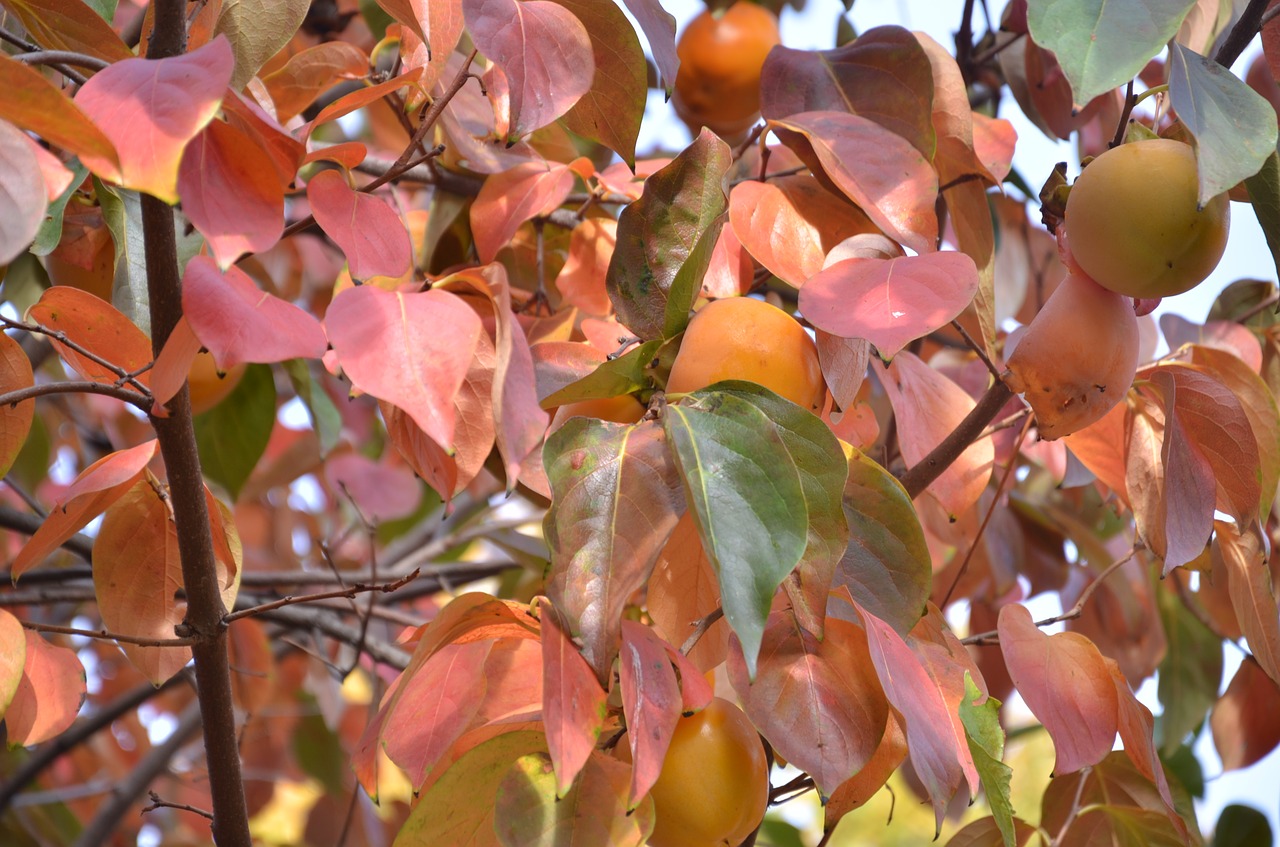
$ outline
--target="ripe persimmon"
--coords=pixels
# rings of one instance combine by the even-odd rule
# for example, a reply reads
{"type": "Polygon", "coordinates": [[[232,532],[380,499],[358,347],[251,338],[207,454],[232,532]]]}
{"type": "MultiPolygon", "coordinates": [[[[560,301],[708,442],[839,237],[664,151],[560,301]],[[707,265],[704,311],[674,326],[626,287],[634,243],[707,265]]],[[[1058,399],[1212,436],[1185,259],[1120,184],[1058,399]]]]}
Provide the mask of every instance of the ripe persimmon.
{"type": "Polygon", "coordinates": [[[711,302],[697,311],[687,328],[672,366],[666,388],[668,393],[689,393],[723,380],[745,380],[757,383],[811,411],[820,408],[826,393],[816,343],[791,315],[763,301],[745,297],[732,297],[711,302]]]}
{"type": "MultiPolygon", "coordinates": [[[[716,697],[702,711],[679,719],[658,779],[649,793],[654,802],[655,828],[648,842],[651,847],[737,847],[761,823],[769,799],[768,766],[763,744],[746,715],[730,701],[716,697]]],[[[615,751],[623,761],[632,761],[628,738],[624,735],[615,751]]]]}
{"type": "Polygon", "coordinates": [[[1082,271],[1111,292],[1138,298],[1158,298],[1183,293],[1201,282],[1216,266],[1226,247],[1229,225],[1229,202],[1225,193],[1213,197],[1201,209],[1198,205],[1198,171],[1194,152],[1189,145],[1170,139],[1150,139],[1125,144],[1102,153],[1086,166],[1071,188],[1066,207],[1065,220],[1067,240],[1071,252],[1082,271]]]}
{"type": "Polygon", "coordinates": [[[695,135],[703,125],[722,136],[735,136],[748,130],[759,117],[761,69],[770,50],[780,42],[777,18],[773,12],[747,0],[740,0],[718,15],[706,9],[692,20],[681,35],[676,47],[680,62],[674,87],[673,104],[677,113],[695,135]]]}
{"type": "Polygon", "coordinates": [[[554,431],[570,418],[576,416],[584,416],[617,423],[637,423],[643,416],[647,408],[633,395],[627,394],[608,398],[590,399],[564,404],[558,408],[551,422],[550,429],[554,431]]]}
{"type": "Polygon", "coordinates": [[[200,414],[213,408],[230,394],[238,384],[244,373],[246,365],[242,363],[232,367],[224,374],[219,374],[213,356],[204,350],[196,355],[188,375],[188,383],[192,413],[200,414]]]}

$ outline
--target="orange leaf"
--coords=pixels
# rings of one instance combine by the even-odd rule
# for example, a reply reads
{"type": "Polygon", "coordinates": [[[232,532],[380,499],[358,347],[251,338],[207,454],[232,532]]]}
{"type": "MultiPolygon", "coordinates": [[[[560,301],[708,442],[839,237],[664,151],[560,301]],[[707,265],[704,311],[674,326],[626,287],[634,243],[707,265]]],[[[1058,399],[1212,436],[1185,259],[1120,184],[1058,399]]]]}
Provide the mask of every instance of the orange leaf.
{"type": "Polygon", "coordinates": [[[617,241],[617,221],[611,218],[588,218],[574,229],[570,237],[567,259],[555,281],[555,285],[565,302],[590,315],[605,315],[612,311],[612,305],[605,288],[605,276],[617,241]]]}
{"type": "Polygon", "coordinates": [[[315,127],[327,122],[332,121],[377,101],[399,89],[417,82],[422,75],[422,68],[414,68],[396,77],[381,83],[364,88],[346,95],[322,109],[300,134],[302,138],[309,137],[315,127]]]}
{"type": "MultiPolygon", "coordinates": [[[[648,582],[648,609],[657,629],[666,639],[679,646],[692,634],[692,625],[720,605],[720,592],[718,578],[704,550],[691,514],[686,512],[677,522],[658,558],[648,582]]],[[[722,617],[706,631],[688,656],[693,664],[703,672],[721,664],[727,656],[730,632],[726,621],[722,617]]]]}
{"type": "MultiPolygon", "coordinates": [[[[178,202],[178,171],[185,147],[214,117],[226,91],[235,64],[227,38],[221,37],[190,53],[158,60],[126,59],[96,74],[77,92],[76,103],[114,145],[120,159],[120,185],[149,193],[171,204],[178,202]]],[[[97,172],[113,163],[82,156],[86,165],[97,172]]]]}
{"type": "Polygon", "coordinates": [[[1262,669],[1280,685],[1280,614],[1274,592],[1266,551],[1269,545],[1255,523],[1242,533],[1238,526],[1224,521],[1214,521],[1216,540],[1226,568],[1231,603],[1250,650],[1262,669]]]}
{"type": "Polygon", "coordinates": [[[32,746],[57,736],[71,725],[84,702],[87,692],[85,671],[74,650],[48,643],[35,632],[25,631],[26,648],[21,680],[4,716],[10,746],[32,746]]]}
{"type": "Polygon", "coordinates": [[[530,161],[486,178],[471,207],[470,214],[471,227],[480,261],[487,263],[493,261],[500,249],[508,243],[522,224],[535,217],[548,215],[562,204],[572,188],[574,173],[562,163],[530,161]]]}
{"type": "Polygon", "coordinates": [[[1222,697],[1214,707],[1210,719],[1214,745],[1222,762],[1224,771],[1246,768],[1267,756],[1280,742],[1280,686],[1264,672],[1254,657],[1246,656],[1222,697]]]}
{"type": "Polygon", "coordinates": [[[111,62],[132,58],[133,54],[107,22],[90,6],[80,0],[6,0],[5,6],[18,17],[30,39],[50,50],[63,50],[82,53],[111,62]]]}
{"type": "Polygon", "coordinates": [[[152,395],[157,407],[162,406],[175,396],[187,381],[192,365],[203,346],[191,329],[187,318],[184,314],[175,326],[150,371],[152,395]]]}
{"type": "MultiPolygon", "coordinates": [[[[33,399],[18,403],[7,403],[0,407],[0,477],[7,474],[26,440],[33,419],[35,403],[33,399]]],[[[10,337],[0,332],[0,394],[34,386],[34,377],[30,361],[19,343],[10,337]]]]}
{"type": "Polygon", "coordinates": [[[824,832],[831,832],[842,817],[864,805],[881,789],[906,758],[907,752],[906,740],[900,724],[891,711],[887,717],[884,733],[871,759],[853,776],[840,785],[831,793],[824,810],[824,832]]]}
{"type": "Polygon", "coordinates": [[[1186,825],[1176,810],[1163,765],[1153,741],[1154,719],[1149,709],[1138,700],[1117,664],[1113,660],[1105,659],[1117,692],[1118,714],[1118,729],[1126,753],[1136,769],[1154,783],[1166,805],[1171,823],[1186,836],[1186,825]]]}
{"type": "Polygon", "coordinates": [[[366,145],[361,142],[354,141],[340,143],[318,148],[308,153],[303,159],[301,164],[305,165],[318,161],[332,161],[349,170],[356,168],[367,156],[368,151],[366,145]]]}
{"type": "Polygon", "coordinates": [[[407,229],[400,217],[387,202],[371,194],[354,191],[338,170],[325,170],[313,177],[307,187],[307,198],[317,222],[346,255],[352,277],[358,280],[379,276],[398,278],[410,270],[412,261],[412,250],[407,229]]]}
{"type": "Polygon", "coordinates": [[[344,41],[332,41],[311,46],[292,56],[280,69],[266,75],[262,81],[270,94],[276,108],[277,120],[286,122],[306,109],[318,95],[341,79],[358,79],[369,75],[369,58],[359,47],[344,41]]]}
{"type": "Polygon", "coordinates": [[[234,92],[229,92],[222,105],[227,122],[251,137],[269,155],[282,188],[287,188],[293,183],[296,173],[306,153],[305,146],[291,135],[255,103],[234,92]]]}
{"type": "MultiPolygon", "coordinates": [[[[56,286],[46,290],[28,312],[29,318],[52,330],[65,333],[66,337],[100,358],[132,373],[140,371],[152,361],[151,343],[138,327],[109,303],[90,293],[70,286],[56,286]]],[[[55,339],[50,340],[65,361],[82,377],[101,383],[114,384],[118,379],[116,373],[55,339]]],[[[144,372],[135,377],[145,386],[150,383],[150,373],[144,372]]]]}
{"type": "Polygon", "coordinates": [[[118,162],[114,146],[96,125],[84,115],[74,102],[37,71],[3,53],[0,57],[0,117],[10,121],[22,129],[33,132],[55,146],[86,159],[96,161],[101,169],[95,172],[104,179],[115,181],[119,179],[118,162]]]}
{"type": "Polygon", "coordinates": [[[15,695],[22,679],[26,653],[26,634],[19,620],[6,610],[0,609],[0,719],[4,714],[15,695]]]}
{"type": "Polygon", "coordinates": [[[543,659],[543,711],[548,749],[555,767],[557,796],[565,796],[593,750],[602,729],[606,711],[606,693],[600,686],[591,669],[566,635],[554,607],[547,603],[541,607],[543,659]]]}
{"type": "Polygon", "coordinates": [[[633,810],[658,780],[665,756],[681,714],[681,697],[679,683],[662,639],[650,628],[636,622],[624,620],[621,625],[622,646],[619,658],[619,673],[623,709],[628,729],[627,738],[630,746],[632,766],[627,808],[633,810]]]}

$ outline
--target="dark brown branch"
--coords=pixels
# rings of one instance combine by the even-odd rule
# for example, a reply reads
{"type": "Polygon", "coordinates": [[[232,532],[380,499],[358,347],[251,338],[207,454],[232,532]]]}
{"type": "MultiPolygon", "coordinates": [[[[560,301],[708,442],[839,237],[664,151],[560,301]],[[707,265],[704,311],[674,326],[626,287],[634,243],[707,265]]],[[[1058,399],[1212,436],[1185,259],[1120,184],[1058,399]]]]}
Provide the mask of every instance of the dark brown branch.
{"type": "Polygon", "coordinates": [[[145,412],[149,412],[153,405],[151,399],[133,390],[109,384],[90,381],[72,381],[66,382],[44,383],[0,394],[0,406],[9,406],[37,397],[57,394],[80,393],[91,393],[111,397],[138,407],[145,412]]]}
{"type": "Polygon", "coordinates": [[[12,56],[12,58],[27,64],[38,65],[51,65],[57,67],[64,64],[88,68],[92,70],[101,70],[109,65],[107,61],[88,55],[69,51],[55,50],[38,50],[12,56]]]}
{"type": "Polygon", "coordinates": [[[1222,43],[1214,57],[1214,61],[1229,69],[1260,30],[1268,0],[1250,0],[1247,7],[1222,43]]]}
{"type": "MultiPolygon", "coordinates": [[[[16,46],[29,53],[40,51],[40,46],[16,35],[0,27],[0,39],[16,46]]],[[[76,85],[83,85],[86,81],[86,77],[64,65],[59,64],[54,66],[61,74],[76,85]]]]}
{"type": "Polygon", "coordinates": [[[81,345],[61,330],[55,330],[38,323],[28,323],[0,317],[0,325],[7,328],[23,330],[34,335],[44,335],[84,357],[107,369],[118,377],[117,388],[130,383],[138,393],[144,395],[149,399],[151,395],[148,387],[137,379],[137,375],[81,345]]]}
{"type": "Polygon", "coordinates": [[[900,481],[912,499],[918,496],[964,452],[993,420],[1013,394],[1003,381],[998,380],[993,383],[974,408],[948,436],[924,458],[901,475],[900,481]]]}
{"type": "Polygon", "coordinates": [[[348,624],[340,620],[334,610],[323,609],[312,606],[287,606],[260,613],[257,617],[294,628],[312,628],[336,640],[353,647],[359,646],[369,656],[380,663],[401,670],[407,667],[410,657],[408,653],[396,646],[380,640],[362,636],[360,627],[348,624]]]}
{"type": "Polygon", "coordinates": [[[1137,103],[1134,92],[1134,81],[1131,77],[1127,85],[1122,112],[1118,122],[1115,134],[1110,144],[1113,149],[1123,143],[1133,109],[1137,103]]]}
{"type": "Polygon", "coordinates": [[[143,637],[111,632],[105,629],[92,630],[39,623],[24,620],[20,622],[24,628],[38,632],[93,638],[150,647],[183,647],[192,645],[192,638],[163,638],[143,637]]]}
{"type": "MultiPolygon", "coordinates": [[[[39,516],[19,511],[11,507],[0,505],[0,527],[32,535],[38,530],[43,521],[39,516]]],[[[63,547],[86,561],[91,561],[93,539],[81,534],[77,534],[63,543],[63,547]]],[[[7,582],[11,581],[11,572],[0,572],[0,578],[7,582]]],[[[59,571],[50,571],[51,574],[59,574],[55,581],[61,581],[66,578],[61,576],[59,571]]]]}

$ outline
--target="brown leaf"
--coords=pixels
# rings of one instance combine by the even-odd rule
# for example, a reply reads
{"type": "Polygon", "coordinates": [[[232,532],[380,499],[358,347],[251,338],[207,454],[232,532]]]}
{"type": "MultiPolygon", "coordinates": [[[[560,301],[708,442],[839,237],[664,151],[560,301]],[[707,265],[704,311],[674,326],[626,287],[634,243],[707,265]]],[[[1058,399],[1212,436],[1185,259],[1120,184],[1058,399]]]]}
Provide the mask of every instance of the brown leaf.
{"type": "Polygon", "coordinates": [[[1280,686],[1264,672],[1253,656],[1246,656],[1222,697],[1211,712],[1210,723],[1214,744],[1225,771],[1245,768],[1261,760],[1280,744],[1280,686]]]}

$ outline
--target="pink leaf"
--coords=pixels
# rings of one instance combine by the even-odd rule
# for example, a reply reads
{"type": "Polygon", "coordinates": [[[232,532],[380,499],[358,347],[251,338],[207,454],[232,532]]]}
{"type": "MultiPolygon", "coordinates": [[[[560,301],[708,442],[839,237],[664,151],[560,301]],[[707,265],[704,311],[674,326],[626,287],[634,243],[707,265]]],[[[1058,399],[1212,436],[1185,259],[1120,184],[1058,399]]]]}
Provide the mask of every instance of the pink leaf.
{"type": "Polygon", "coordinates": [[[806,282],[799,295],[799,310],[815,327],[845,338],[865,338],[877,347],[881,357],[891,359],[908,343],[948,324],[968,306],[978,289],[978,273],[972,259],[963,253],[940,252],[888,259],[849,259],[835,263],[806,282]]]}
{"type": "Polygon", "coordinates": [[[975,111],[972,113],[973,151],[977,159],[990,173],[996,180],[1002,182],[1009,173],[1017,137],[1017,133],[1012,124],[1004,119],[990,117],[975,111]]]}
{"type": "Polygon", "coordinates": [[[672,92],[680,62],[676,50],[675,40],[676,24],[674,17],[662,7],[660,0],[623,0],[624,4],[638,22],[648,42],[660,75],[662,85],[668,95],[672,92]]]}
{"type": "MultiPolygon", "coordinates": [[[[78,92],[74,102],[99,127],[115,147],[119,157],[120,185],[146,192],[170,203],[177,203],[179,167],[185,147],[215,115],[233,74],[234,61],[230,44],[223,35],[190,53],[158,60],[125,59],[95,74],[78,92]]],[[[110,173],[115,162],[82,153],[83,162],[97,173],[110,173]]]]}
{"type": "Polygon", "coordinates": [[[998,626],[1001,649],[1012,680],[1034,715],[1045,727],[1054,743],[1056,754],[1054,776],[1061,776],[1101,762],[1112,750],[1118,728],[1118,696],[1105,661],[1092,641],[1078,633],[1066,632],[1049,636],[1036,627],[1029,611],[1022,604],[1010,603],[1000,610],[998,626]]]}
{"type": "Polygon", "coordinates": [[[314,176],[307,186],[307,197],[317,222],[346,255],[352,277],[360,281],[377,276],[400,277],[410,270],[412,260],[412,249],[407,230],[399,215],[383,200],[370,194],[354,191],[339,171],[329,169],[314,176]]]}
{"type": "Polygon", "coordinates": [[[402,464],[389,465],[385,462],[376,462],[358,453],[350,452],[328,457],[324,464],[324,475],[330,485],[350,496],[366,520],[379,523],[408,516],[416,510],[421,499],[421,488],[412,471],[402,464]]]}
{"type": "Polygon", "coordinates": [[[4,265],[25,251],[33,240],[44,218],[46,203],[46,187],[37,158],[26,135],[6,121],[0,119],[0,207],[6,211],[0,217],[0,265],[4,265]]]}
{"type": "Polygon", "coordinates": [[[202,347],[200,340],[193,333],[185,314],[175,326],[156,360],[151,372],[153,398],[155,405],[153,413],[174,397],[186,382],[192,366],[202,347]]]}
{"type": "Polygon", "coordinates": [[[35,632],[24,631],[26,643],[25,659],[21,680],[4,716],[9,746],[32,746],[59,735],[72,724],[87,694],[85,671],[74,650],[48,643],[35,632]]]}
{"type": "Polygon", "coordinates": [[[1233,354],[1245,362],[1255,373],[1260,371],[1263,363],[1262,349],[1257,336],[1248,328],[1233,321],[1215,320],[1199,325],[1172,313],[1166,313],[1159,317],[1159,327],[1171,350],[1176,350],[1185,344],[1195,344],[1226,351],[1233,354]]]}
{"type": "Polygon", "coordinates": [[[567,259],[554,283],[565,302],[590,315],[606,315],[613,309],[605,287],[606,274],[617,240],[617,222],[611,218],[587,218],[571,232],[567,259]]]}
{"type": "Polygon", "coordinates": [[[498,67],[508,83],[510,136],[520,137],[545,126],[566,113],[590,88],[594,73],[594,56],[589,36],[583,24],[568,10],[549,0],[463,0],[463,13],[476,47],[498,67]]]}
{"type": "Polygon", "coordinates": [[[622,699],[633,763],[628,808],[635,808],[656,782],[681,713],[681,697],[679,685],[663,640],[650,628],[625,619],[622,623],[622,645],[619,658],[619,671],[622,699]]]}
{"type": "Polygon", "coordinates": [[[470,216],[472,231],[480,261],[487,263],[493,261],[499,250],[508,243],[522,224],[535,217],[548,214],[562,204],[573,186],[573,172],[565,164],[531,161],[486,179],[471,207],[470,216]]]}
{"type": "Polygon", "coordinates": [[[602,729],[606,710],[606,694],[601,688],[589,666],[565,634],[558,619],[558,613],[547,603],[541,609],[543,660],[543,718],[545,722],[548,748],[554,764],[558,796],[564,797],[593,750],[602,729]]]}
{"type": "Polygon", "coordinates": [[[294,358],[320,358],[327,346],[323,329],[315,318],[295,305],[262,291],[246,273],[234,267],[221,274],[213,261],[206,256],[197,256],[188,263],[183,280],[183,308],[193,332],[213,356],[219,368],[225,371],[243,362],[271,363],[294,358]]]}
{"type": "Polygon", "coordinates": [[[284,224],[284,194],[270,155],[245,133],[222,121],[214,120],[187,145],[179,171],[178,189],[183,202],[183,210],[197,230],[206,237],[220,267],[227,269],[242,253],[255,253],[267,250],[279,240],[284,224]]]}
{"type": "Polygon", "coordinates": [[[391,293],[368,285],[345,290],[332,301],[326,315],[325,325],[338,362],[356,388],[402,408],[428,436],[446,448],[453,444],[455,432],[454,400],[468,372],[482,327],[480,319],[460,298],[447,292],[391,293]]]}
{"type": "Polygon", "coordinates": [[[1116,662],[1110,659],[1103,659],[1109,669],[1116,690],[1118,709],[1118,730],[1126,753],[1136,769],[1155,784],[1169,814],[1170,822],[1186,837],[1186,824],[1176,810],[1164,768],[1153,740],[1154,719],[1150,710],[1138,700],[1116,662]]]}

